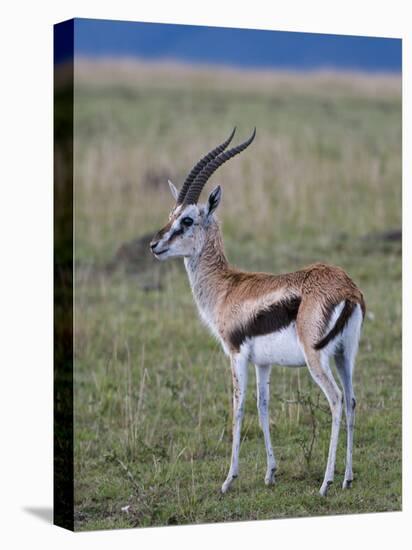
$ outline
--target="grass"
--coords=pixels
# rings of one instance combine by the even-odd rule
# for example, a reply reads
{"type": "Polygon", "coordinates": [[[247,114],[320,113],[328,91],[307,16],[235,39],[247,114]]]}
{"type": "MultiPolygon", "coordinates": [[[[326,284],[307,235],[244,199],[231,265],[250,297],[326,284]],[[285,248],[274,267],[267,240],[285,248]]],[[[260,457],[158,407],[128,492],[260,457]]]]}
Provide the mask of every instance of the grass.
{"type": "Polygon", "coordinates": [[[400,80],[396,77],[324,73],[303,75],[202,70],[166,65],[81,61],[76,66],[75,118],[75,252],[76,256],[75,367],[75,525],[78,530],[227,521],[398,510],[401,506],[401,243],[363,237],[401,226],[401,111],[400,80]],[[354,457],[355,484],[349,492],[340,489],[344,469],[345,429],[341,432],[335,481],[326,500],[317,495],[327,458],[330,418],[325,400],[304,369],[273,368],[271,392],[271,432],[278,464],[277,485],[264,487],[265,454],[255,406],[256,394],[251,373],[241,449],[240,478],[223,499],[218,492],[229,467],[231,432],[231,384],[229,364],[218,345],[199,322],[184,273],[178,260],[136,273],[119,270],[109,274],[104,268],[121,244],[162,227],[172,203],[167,187],[168,176],[179,185],[193,162],[227,135],[236,123],[240,140],[256,125],[259,133],[252,149],[224,167],[211,179],[223,185],[224,194],[219,213],[229,260],[244,268],[285,273],[317,260],[342,265],[364,291],[368,310],[354,379],[358,404],[354,457]]]}

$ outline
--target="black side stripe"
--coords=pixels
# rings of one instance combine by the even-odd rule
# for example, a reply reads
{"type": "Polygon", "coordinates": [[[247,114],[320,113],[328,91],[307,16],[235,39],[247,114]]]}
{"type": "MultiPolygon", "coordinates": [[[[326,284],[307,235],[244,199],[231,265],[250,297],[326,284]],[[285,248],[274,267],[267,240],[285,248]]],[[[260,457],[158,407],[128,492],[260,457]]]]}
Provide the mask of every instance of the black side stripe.
{"type": "Polygon", "coordinates": [[[229,335],[229,341],[232,347],[238,351],[243,342],[248,338],[269,334],[280,330],[289,326],[292,322],[296,320],[297,314],[301,301],[301,297],[293,297],[280,301],[261,311],[255,316],[249,320],[244,325],[240,325],[233,330],[229,335]]]}
{"type": "Polygon", "coordinates": [[[355,308],[356,304],[348,300],[346,300],[343,308],[335,324],[328,334],[327,334],[320,340],[314,345],[314,349],[319,350],[323,348],[332,340],[339,334],[343,331],[351,316],[355,308]]]}

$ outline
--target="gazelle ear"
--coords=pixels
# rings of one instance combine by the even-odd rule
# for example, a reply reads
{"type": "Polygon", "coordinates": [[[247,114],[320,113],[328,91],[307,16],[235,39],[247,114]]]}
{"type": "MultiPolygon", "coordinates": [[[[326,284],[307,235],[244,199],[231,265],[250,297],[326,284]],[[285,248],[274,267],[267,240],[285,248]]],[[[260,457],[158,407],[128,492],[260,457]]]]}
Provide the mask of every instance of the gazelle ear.
{"type": "Polygon", "coordinates": [[[215,211],[219,204],[221,199],[222,193],[221,187],[218,185],[211,193],[209,196],[208,201],[208,216],[209,216],[215,211]]]}
{"type": "Polygon", "coordinates": [[[169,180],[168,181],[169,187],[172,195],[175,200],[177,201],[177,200],[179,193],[177,189],[173,183],[169,180]]]}

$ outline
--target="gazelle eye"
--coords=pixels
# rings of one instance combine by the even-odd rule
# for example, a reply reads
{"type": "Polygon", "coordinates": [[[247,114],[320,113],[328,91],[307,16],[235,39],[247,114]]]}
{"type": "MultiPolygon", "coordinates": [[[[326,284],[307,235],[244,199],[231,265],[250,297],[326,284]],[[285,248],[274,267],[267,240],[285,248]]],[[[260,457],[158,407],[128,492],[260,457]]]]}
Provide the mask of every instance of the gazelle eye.
{"type": "Polygon", "coordinates": [[[193,219],[189,217],[186,217],[181,220],[181,222],[182,224],[187,227],[191,226],[193,223],[193,219]]]}

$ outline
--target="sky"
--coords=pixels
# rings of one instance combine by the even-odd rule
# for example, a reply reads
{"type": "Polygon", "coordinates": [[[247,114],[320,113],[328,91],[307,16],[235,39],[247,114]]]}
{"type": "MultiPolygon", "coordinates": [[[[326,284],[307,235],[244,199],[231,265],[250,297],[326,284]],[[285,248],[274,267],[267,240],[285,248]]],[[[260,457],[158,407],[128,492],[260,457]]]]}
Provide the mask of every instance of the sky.
{"type": "MultiPolygon", "coordinates": [[[[246,68],[309,70],[329,69],[342,70],[354,70],[372,72],[402,72],[402,40],[394,38],[385,38],[258,30],[149,23],[86,19],[75,19],[73,24],[64,24],[67,42],[74,33],[74,52],[76,56],[99,57],[135,57],[141,59],[156,61],[176,61],[192,64],[204,64],[246,68]]],[[[66,42],[59,40],[59,47],[55,47],[55,60],[58,62],[70,56],[70,48],[66,42]]]]}

